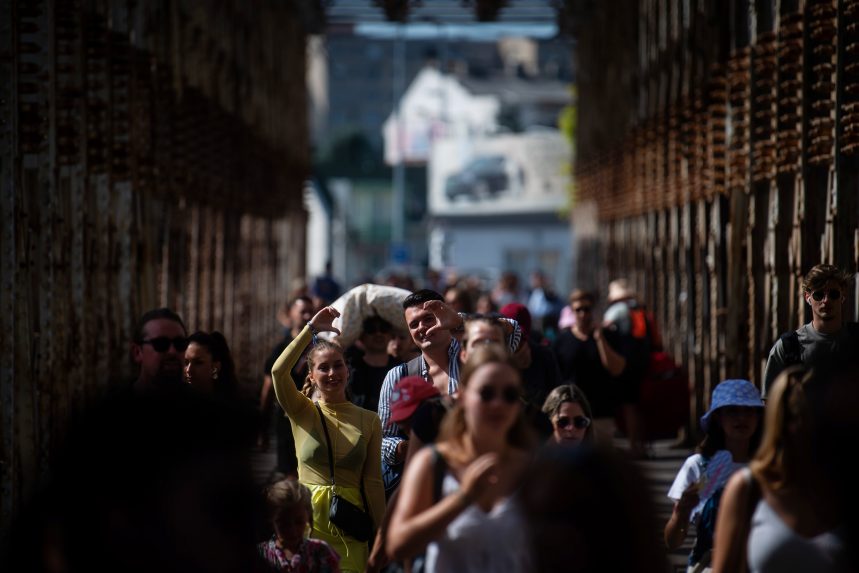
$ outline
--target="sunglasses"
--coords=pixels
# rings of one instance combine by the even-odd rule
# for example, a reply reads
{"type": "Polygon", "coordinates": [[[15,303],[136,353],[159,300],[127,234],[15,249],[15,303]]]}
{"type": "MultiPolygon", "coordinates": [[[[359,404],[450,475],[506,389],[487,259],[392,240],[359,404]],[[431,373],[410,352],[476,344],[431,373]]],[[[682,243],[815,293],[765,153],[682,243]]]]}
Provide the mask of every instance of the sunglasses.
{"type": "Polygon", "coordinates": [[[586,307],[581,307],[575,308],[572,310],[576,313],[582,313],[591,312],[592,308],[593,307],[588,306],[586,307]]]}
{"type": "Polygon", "coordinates": [[[361,331],[365,334],[374,334],[381,333],[386,334],[390,333],[391,329],[386,327],[376,326],[369,326],[365,328],[361,331]]]}
{"type": "Polygon", "coordinates": [[[591,423],[591,419],[584,416],[576,416],[572,418],[566,416],[562,416],[558,418],[556,423],[558,427],[563,429],[566,428],[572,424],[577,429],[585,429],[589,427],[591,423]]]}
{"type": "Polygon", "coordinates": [[[140,344],[150,344],[156,352],[161,353],[167,352],[171,345],[179,352],[184,352],[190,343],[186,337],[177,337],[173,338],[163,337],[158,337],[152,339],[140,341],[140,344]]]}
{"type": "Polygon", "coordinates": [[[811,293],[811,297],[818,302],[822,301],[826,296],[830,300],[836,300],[840,299],[842,292],[838,289],[830,289],[826,290],[820,289],[822,290],[816,290],[811,293]]]}
{"type": "Polygon", "coordinates": [[[482,402],[488,403],[499,397],[508,404],[512,404],[518,401],[521,395],[519,389],[513,386],[508,386],[499,391],[497,391],[493,386],[485,386],[479,390],[479,395],[482,402]]]}

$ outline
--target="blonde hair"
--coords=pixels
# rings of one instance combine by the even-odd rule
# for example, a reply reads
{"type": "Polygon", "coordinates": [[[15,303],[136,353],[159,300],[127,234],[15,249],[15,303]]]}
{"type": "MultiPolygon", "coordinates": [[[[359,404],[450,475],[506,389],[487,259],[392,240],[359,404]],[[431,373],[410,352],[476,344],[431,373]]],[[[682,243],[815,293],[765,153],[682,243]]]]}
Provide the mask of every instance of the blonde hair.
{"type": "Polygon", "coordinates": [[[311,494],[308,488],[294,479],[285,479],[274,483],[267,487],[265,493],[266,503],[271,521],[277,521],[281,516],[297,507],[304,508],[307,512],[310,527],[312,528],[313,524],[313,512],[311,498],[311,494]]]}
{"type": "Polygon", "coordinates": [[[811,462],[812,424],[811,409],[807,393],[807,384],[813,379],[812,372],[800,366],[785,369],[776,379],[769,393],[764,419],[764,431],[761,444],[750,465],[754,477],[774,491],[800,486],[809,479],[813,466],[811,462]]]}
{"type": "Polygon", "coordinates": [[[312,399],[313,395],[316,390],[316,385],[311,378],[311,373],[315,364],[315,356],[318,352],[326,350],[335,350],[342,355],[345,353],[339,344],[325,340],[318,340],[315,345],[308,350],[306,356],[308,373],[307,374],[301,391],[306,396],[312,399]]]}
{"type": "MultiPolygon", "coordinates": [[[[468,360],[462,369],[459,381],[460,390],[466,390],[474,373],[483,366],[491,364],[502,364],[514,369],[521,384],[521,376],[511,356],[502,349],[492,346],[484,346],[476,349],[470,354],[468,360]]],[[[444,418],[439,433],[439,441],[449,441],[461,446],[469,429],[466,422],[464,408],[460,399],[454,407],[444,418]]],[[[531,447],[534,442],[532,434],[525,421],[523,408],[519,410],[516,420],[507,435],[507,441],[509,445],[523,449],[531,447]]]]}

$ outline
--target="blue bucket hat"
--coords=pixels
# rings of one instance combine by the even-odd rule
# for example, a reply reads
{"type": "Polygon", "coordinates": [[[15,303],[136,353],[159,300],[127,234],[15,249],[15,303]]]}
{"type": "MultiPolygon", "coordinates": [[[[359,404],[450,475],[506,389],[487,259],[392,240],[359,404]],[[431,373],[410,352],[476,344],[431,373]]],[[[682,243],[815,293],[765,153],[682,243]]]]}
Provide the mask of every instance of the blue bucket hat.
{"type": "Polygon", "coordinates": [[[709,423],[711,417],[714,412],[720,408],[728,406],[756,407],[763,408],[764,404],[757,389],[750,381],[742,379],[730,379],[722,382],[713,390],[710,408],[700,419],[701,426],[705,432],[708,431],[709,423]]]}

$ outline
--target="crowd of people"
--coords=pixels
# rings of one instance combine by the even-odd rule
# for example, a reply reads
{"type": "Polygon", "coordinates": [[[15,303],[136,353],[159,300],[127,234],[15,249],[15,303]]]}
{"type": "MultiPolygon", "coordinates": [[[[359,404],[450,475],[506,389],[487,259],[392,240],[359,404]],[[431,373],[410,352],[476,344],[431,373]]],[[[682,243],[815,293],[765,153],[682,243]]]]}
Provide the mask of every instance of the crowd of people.
{"type": "Polygon", "coordinates": [[[412,290],[378,286],[376,300],[361,291],[360,304],[338,304],[339,286],[328,274],[314,292],[295,292],[280,313],[285,335],[265,364],[257,410],[242,407],[235,366],[225,337],[220,332],[188,332],[180,316],[165,308],[143,314],[131,345],[139,377],[74,425],[53,477],[22,517],[9,559],[29,570],[50,572],[111,569],[184,571],[395,572],[668,571],[665,549],[681,547],[694,524],[695,540],[689,559],[689,571],[851,571],[859,562],[852,550],[856,524],[849,519],[857,497],[845,470],[856,433],[855,331],[842,320],[849,278],[834,267],[819,265],[807,273],[803,288],[813,319],[799,330],[780,337],[769,358],[763,395],[749,380],[729,379],[716,385],[700,425],[703,441],[681,468],[667,495],[675,504],[664,530],[664,548],[653,539],[657,516],[634,460],[649,456],[639,397],[651,355],[662,346],[655,322],[625,279],[611,282],[603,304],[599,293],[575,289],[563,305],[540,272],[533,275],[531,293],[520,293],[515,275],[507,272],[493,290],[481,291],[472,280],[412,290]],[[255,493],[247,454],[253,448],[270,448],[269,419],[276,403],[277,466],[264,491],[255,493]],[[630,441],[626,452],[613,448],[619,420],[630,441]],[[341,330],[348,324],[361,326],[351,341],[341,330]]]}

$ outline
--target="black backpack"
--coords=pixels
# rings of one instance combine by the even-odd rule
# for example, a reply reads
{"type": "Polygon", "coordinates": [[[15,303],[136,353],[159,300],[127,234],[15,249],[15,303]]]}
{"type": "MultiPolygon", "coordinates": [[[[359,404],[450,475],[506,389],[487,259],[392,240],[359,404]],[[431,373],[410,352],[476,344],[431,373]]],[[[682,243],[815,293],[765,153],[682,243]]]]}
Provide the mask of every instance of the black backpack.
{"type": "MultiPolygon", "coordinates": [[[[802,359],[802,350],[797,331],[793,330],[785,333],[780,336],[785,357],[785,367],[803,364],[802,359]]],[[[850,322],[845,324],[848,336],[848,343],[841,351],[842,357],[855,361],[859,350],[859,323],[850,322]]]]}

